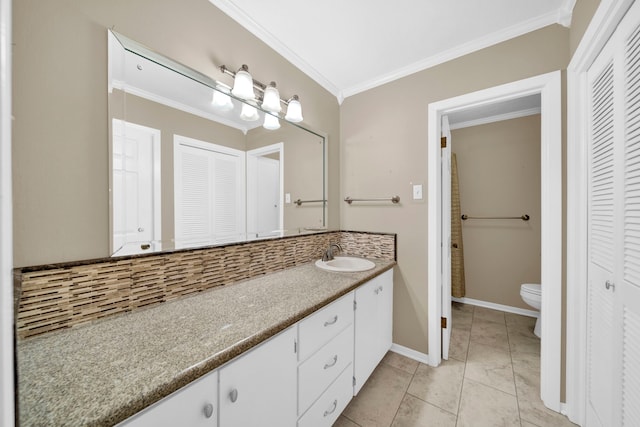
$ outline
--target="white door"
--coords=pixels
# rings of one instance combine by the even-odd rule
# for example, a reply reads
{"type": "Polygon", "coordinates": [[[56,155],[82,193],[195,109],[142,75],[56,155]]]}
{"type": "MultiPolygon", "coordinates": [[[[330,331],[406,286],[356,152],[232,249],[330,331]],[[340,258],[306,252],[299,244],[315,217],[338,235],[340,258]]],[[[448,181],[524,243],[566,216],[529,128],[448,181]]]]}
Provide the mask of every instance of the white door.
{"type": "Polygon", "coordinates": [[[284,212],[283,208],[284,190],[284,144],[282,142],[247,151],[246,156],[247,180],[247,238],[258,238],[273,235],[277,235],[276,230],[279,232],[284,229],[284,212]]]}
{"type": "Polygon", "coordinates": [[[112,254],[119,256],[142,253],[157,249],[161,239],[160,208],[160,130],[114,119],[112,123],[113,142],[112,147],[112,204],[113,226],[112,254]]]}
{"type": "Polygon", "coordinates": [[[441,268],[442,274],[442,305],[441,316],[445,319],[446,327],[442,328],[442,358],[448,361],[448,356],[450,341],[452,324],[451,307],[451,134],[449,125],[448,116],[442,116],[442,136],[446,142],[441,150],[441,184],[442,188],[441,211],[441,220],[442,264],[441,268]]]}
{"type": "Polygon", "coordinates": [[[640,62],[640,4],[635,2],[587,73],[589,96],[589,153],[587,331],[587,426],[640,426],[640,408],[637,403],[640,396],[640,253],[640,62]]]}
{"type": "Polygon", "coordinates": [[[280,208],[281,204],[280,183],[280,161],[278,160],[266,157],[257,157],[258,183],[258,189],[257,193],[258,199],[257,215],[258,225],[258,233],[261,235],[271,235],[275,231],[283,228],[280,222],[280,208]]]}

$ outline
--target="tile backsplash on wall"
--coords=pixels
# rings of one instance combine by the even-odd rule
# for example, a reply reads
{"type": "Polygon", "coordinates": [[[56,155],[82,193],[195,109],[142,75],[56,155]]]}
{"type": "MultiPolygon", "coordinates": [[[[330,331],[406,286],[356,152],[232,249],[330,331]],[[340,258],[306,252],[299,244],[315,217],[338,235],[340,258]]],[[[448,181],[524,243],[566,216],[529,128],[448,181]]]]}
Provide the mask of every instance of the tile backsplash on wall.
{"type": "Polygon", "coordinates": [[[388,260],[396,260],[396,235],[388,234],[342,231],[336,231],[229,245],[131,257],[114,258],[19,269],[15,270],[17,304],[16,325],[18,338],[21,339],[76,326],[111,315],[128,312],[228,284],[307,263],[321,257],[329,243],[340,243],[346,254],[388,260]]]}

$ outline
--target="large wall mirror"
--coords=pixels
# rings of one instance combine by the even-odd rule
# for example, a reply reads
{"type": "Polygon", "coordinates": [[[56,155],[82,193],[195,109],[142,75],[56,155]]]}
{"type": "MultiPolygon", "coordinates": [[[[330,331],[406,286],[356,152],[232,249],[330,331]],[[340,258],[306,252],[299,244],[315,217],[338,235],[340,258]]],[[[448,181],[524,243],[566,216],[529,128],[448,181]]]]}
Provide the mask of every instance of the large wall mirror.
{"type": "Polygon", "coordinates": [[[110,144],[110,212],[111,254],[117,256],[212,245],[315,231],[326,228],[326,138],[321,134],[272,115],[232,96],[215,80],[151,50],[117,33],[109,31],[108,85],[110,144]]]}

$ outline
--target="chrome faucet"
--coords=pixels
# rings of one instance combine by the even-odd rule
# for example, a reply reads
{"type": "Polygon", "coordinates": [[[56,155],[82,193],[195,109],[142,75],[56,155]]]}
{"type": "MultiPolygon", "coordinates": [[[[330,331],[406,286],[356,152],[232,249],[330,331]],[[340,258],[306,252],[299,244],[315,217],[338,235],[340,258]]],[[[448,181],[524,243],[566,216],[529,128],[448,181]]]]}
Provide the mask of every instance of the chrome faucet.
{"type": "Polygon", "coordinates": [[[322,260],[322,261],[326,262],[334,259],[334,248],[341,252],[342,251],[342,247],[337,243],[331,243],[328,248],[323,255],[322,260]]]}

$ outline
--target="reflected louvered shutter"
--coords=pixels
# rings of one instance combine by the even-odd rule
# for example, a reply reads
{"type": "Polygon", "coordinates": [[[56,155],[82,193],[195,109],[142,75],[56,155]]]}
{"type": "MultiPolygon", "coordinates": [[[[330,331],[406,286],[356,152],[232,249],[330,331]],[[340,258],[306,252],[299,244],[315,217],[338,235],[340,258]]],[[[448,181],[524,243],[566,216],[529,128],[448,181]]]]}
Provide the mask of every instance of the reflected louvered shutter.
{"type": "Polygon", "coordinates": [[[175,208],[176,240],[178,246],[188,245],[188,242],[205,241],[212,233],[212,225],[210,220],[212,207],[211,192],[212,194],[211,181],[210,162],[206,151],[191,147],[181,145],[176,153],[177,157],[175,166],[176,170],[175,208]]]}

